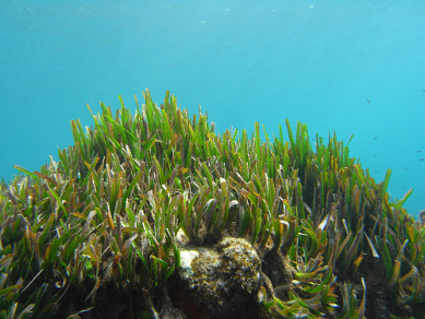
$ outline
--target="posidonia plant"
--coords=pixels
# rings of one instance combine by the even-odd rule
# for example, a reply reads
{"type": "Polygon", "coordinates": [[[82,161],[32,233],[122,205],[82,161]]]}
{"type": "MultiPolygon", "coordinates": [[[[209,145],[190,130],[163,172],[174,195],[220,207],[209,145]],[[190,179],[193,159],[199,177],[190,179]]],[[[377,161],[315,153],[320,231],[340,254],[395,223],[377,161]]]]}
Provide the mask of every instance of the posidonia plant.
{"type": "Polygon", "coordinates": [[[193,244],[202,245],[215,242],[224,235],[247,238],[262,257],[264,273],[273,264],[286,269],[289,280],[283,292],[261,300],[261,316],[267,318],[423,318],[425,305],[425,228],[408,215],[403,206],[411,191],[398,201],[390,201],[387,192],[391,171],[387,171],[384,181],[378,184],[349,153],[349,148],[333,134],[327,141],[317,135],[313,147],[306,126],[298,123],[295,132],[286,120],[287,140],[281,126],[278,137],[271,139],[264,129],[262,140],[258,122],[250,139],[245,130],[217,134],[205,114],[200,113],[191,117],[177,106],[176,99],[167,92],[163,104],[156,106],[147,90],[144,104],[132,115],[121,100],[121,107],[115,114],[102,103],[102,114],[93,114],[94,127],[83,129],[80,121],[72,121],[74,145],[58,152],[58,158],[34,172],[15,166],[23,175],[0,185],[0,318],[109,318],[107,304],[113,299],[121,300],[127,306],[126,318],[155,318],[154,301],[181,262],[176,235],[182,230],[193,244]]]}

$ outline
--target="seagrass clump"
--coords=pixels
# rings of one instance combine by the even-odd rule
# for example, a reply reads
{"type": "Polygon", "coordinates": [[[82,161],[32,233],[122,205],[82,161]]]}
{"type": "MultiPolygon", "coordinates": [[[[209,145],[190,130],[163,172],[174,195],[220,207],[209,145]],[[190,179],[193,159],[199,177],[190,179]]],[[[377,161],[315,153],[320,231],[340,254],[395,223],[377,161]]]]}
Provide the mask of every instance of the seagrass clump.
{"type": "Polygon", "coordinates": [[[294,131],[286,120],[287,139],[281,126],[278,136],[271,139],[264,129],[262,139],[258,122],[250,139],[244,129],[240,134],[237,130],[217,134],[205,114],[200,112],[192,117],[178,107],[175,97],[167,92],[163,104],[156,106],[146,90],[144,104],[132,115],[121,100],[121,107],[115,114],[102,103],[102,114],[93,114],[94,125],[84,130],[79,121],[71,121],[75,145],[58,151],[58,162],[51,158],[50,163],[33,172],[17,166],[22,175],[0,185],[0,318],[157,318],[180,264],[181,235],[187,238],[186,246],[211,247],[227,236],[244,238],[254,247],[262,261],[262,280],[257,292],[257,310],[251,318],[425,318],[425,229],[402,208],[411,191],[398,201],[391,201],[387,192],[391,171],[387,171],[384,181],[378,184],[349,153],[348,145],[338,141],[334,133],[326,142],[317,135],[313,146],[305,125],[299,123],[294,131]]]}

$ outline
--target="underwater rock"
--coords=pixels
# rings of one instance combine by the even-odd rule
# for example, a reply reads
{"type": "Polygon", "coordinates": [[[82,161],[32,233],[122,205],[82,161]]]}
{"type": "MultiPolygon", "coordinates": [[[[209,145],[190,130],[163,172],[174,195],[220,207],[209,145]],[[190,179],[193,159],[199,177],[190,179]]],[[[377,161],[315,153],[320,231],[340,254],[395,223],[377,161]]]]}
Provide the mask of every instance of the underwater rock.
{"type": "Polygon", "coordinates": [[[179,309],[173,306],[172,302],[167,292],[164,288],[163,292],[162,305],[161,310],[159,316],[160,319],[187,319],[187,316],[179,309]]]}
{"type": "Polygon", "coordinates": [[[180,288],[173,298],[190,318],[224,318],[249,317],[249,313],[257,306],[256,299],[261,280],[261,261],[255,249],[247,240],[240,238],[225,237],[212,248],[202,247],[186,247],[180,249],[181,263],[177,273],[177,280],[176,287],[180,288]]]}

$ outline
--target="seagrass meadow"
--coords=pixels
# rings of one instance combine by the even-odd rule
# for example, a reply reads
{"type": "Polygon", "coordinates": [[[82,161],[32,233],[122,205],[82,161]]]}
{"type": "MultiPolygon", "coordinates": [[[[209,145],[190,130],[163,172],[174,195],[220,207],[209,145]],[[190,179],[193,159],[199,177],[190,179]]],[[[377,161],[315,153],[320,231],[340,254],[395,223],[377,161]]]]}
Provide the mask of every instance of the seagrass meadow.
{"type": "Polygon", "coordinates": [[[201,111],[192,117],[178,107],[176,99],[167,92],[162,105],[154,104],[147,89],[144,93],[145,103],[132,114],[123,104],[115,114],[102,103],[102,114],[93,114],[94,126],[84,130],[79,121],[71,121],[75,145],[58,152],[58,161],[52,160],[34,173],[16,165],[22,174],[9,183],[2,182],[0,193],[0,319],[25,318],[189,318],[394,318],[425,318],[425,227],[408,214],[403,206],[411,191],[398,201],[390,200],[387,191],[391,172],[378,184],[349,152],[349,148],[333,134],[326,140],[316,135],[313,146],[306,126],[299,123],[294,131],[286,120],[286,133],[281,126],[277,137],[271,138],[258,123],[251,138],[245,131],[226,131],[222,134],[215,133],[214,126],[201,111]],[[208,254],[211,266],[215,261],[208,249],[227,252],[227,245],[233,245],[234,256],[224,255],[221,283],[213,286],[213,276],[196,263],[201,251],[208,254]],[[196,300],[202,285],[214,288],[218,295],[196,300]],[[191,289],[184,282],[196,278],[191,289]],[[231,305],[226,305],[226,300],[236,295],[231,305]]]}

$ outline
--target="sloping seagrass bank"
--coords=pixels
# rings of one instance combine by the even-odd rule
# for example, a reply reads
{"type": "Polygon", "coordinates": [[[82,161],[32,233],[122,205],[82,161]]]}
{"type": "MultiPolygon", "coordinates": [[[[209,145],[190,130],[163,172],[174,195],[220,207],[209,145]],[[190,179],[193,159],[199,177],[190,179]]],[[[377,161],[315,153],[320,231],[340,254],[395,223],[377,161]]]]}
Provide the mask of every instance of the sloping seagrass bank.
{"type": "Polygon", "coordinates": [[[9,183],[3,182],[0,189],[0,319],[37,318],[236,318],[239,312],[245,318],[425,318],[425,227],[408,215],[403,206],[411,192],[398,201],[390,200],[387,191],[390,175],[388,171],[383,182],[377,183],[349,153],[349,147],[332,135],[326,140],[316,135],[314,146],[305,125],[299,123],[293,132],[287,120],[285,136],[281,126],[278,137],[270,138],[257,123],[252,138],[237,130],[217,134],[205,114],[200,113],[191,117],[177,106],[176,99],[167,92],[163,104],[156,106],[146,90],[144,104],[132,115],[120,99],[121,107],[115,114],[102,103],[102,114],[93,115],[94,126],[84,130],[79,121],[71,121],[75,145],[58,152],[58,158],[34,172],[15,166],[22,174],[9,183]],[[214,275],[211,264],[222,266],[221,275],[214,275]],[[206,298],[196,299],[203,286],[206,298]],[[213,300],[219,315],[213,311],[209,300],[213,300]],[[213,285],[214,276],[222,276],[213,285]]]}

